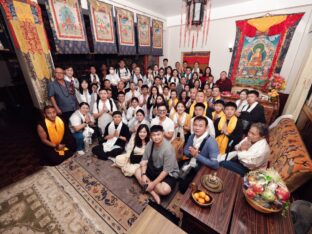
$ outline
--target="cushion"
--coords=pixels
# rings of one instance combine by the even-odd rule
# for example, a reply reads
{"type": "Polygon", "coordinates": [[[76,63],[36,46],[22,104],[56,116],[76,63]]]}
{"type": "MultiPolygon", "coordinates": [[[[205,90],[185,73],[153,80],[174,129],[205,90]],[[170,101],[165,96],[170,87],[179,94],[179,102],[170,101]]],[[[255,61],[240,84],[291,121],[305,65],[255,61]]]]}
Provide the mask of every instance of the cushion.
{"type": "Polygon", "coordinates": [[[288,188],[291,192],[299,187],[312,177],[312,162],[310,158],[309,154],[302,140],[298,130],[293,120],[288,118],[284,118],[279,121],[276,126],[270,129],[269,136],[269,144],[271,149],[270,162],[270,167],[273,167],[281,176],[285,182],[288,188]]]}

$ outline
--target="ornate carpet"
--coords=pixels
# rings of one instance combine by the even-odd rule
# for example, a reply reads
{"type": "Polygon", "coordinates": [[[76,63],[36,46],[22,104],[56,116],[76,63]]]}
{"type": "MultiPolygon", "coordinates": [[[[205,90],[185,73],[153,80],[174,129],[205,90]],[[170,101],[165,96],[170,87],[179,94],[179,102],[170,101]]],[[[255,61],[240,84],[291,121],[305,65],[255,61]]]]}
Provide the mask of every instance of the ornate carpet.
{"type": "Polygon", "coordinates": [[[55,168],[46,168],[0,191],[0,233],[21,233],[25,234],[36,233],[51,233],[55,234],[60,233],[114,233],[110,226],[104,222],[101,217],[97,215],[86,203],[81,201],[81,198],[73,189],[56,170],[55,168]]]}

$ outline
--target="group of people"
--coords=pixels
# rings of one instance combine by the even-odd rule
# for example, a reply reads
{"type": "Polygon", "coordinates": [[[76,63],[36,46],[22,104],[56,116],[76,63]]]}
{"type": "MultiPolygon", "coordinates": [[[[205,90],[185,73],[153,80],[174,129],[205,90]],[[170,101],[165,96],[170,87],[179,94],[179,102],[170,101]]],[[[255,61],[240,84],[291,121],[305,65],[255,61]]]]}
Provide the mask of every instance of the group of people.
{"type": "Polygon", "coordinates": [[[84,148],[86,144],[95,143],[91,151],[100,159],[113,161],[112,166],[119,167],[125,176],[135,176],[142,187],[153,196],[156,202],[160,204],[160,196],[169,195],[179,178],[180,190],[184,190],[195,175],[200,167],[205,166],[216,169],[222,166],[243,176],[248,171],[266,166],[270,150],[266,138],[268,133],[263,106],[258,102],[259,94],[257,90],[240,90],[240,98],[235,102],[226,102],[221,94],[231,92],[232,84],[225,71],[220,72],[220,77],[215,83],[210,66],[201,71],[197,62],[191,68],[186,61],[181,65],[176,61],[174,69],[168,65],[168,59],[164,59],[161,69],[156,65],[147,69],[147,73],[143,76],[142,69],[133,63],[131,69],[127,68],[124,60],[120,60],[117,68],[109,65],[109,72],[101,72],[106,75],[102,80],[96,72],[95,66],[90,67],[90,76],[79,80],[73,76],[73,68],[69,67],[64,70],[58,67],[54,70],[54,80],[49,83],[48,94],[52,105],[44,107],[44,119],[38,124],[37,131],[44,146],[46,158],[54,165],[58,164],[68,158],[76,151],[80,155],[85,154],[84,148]]]}

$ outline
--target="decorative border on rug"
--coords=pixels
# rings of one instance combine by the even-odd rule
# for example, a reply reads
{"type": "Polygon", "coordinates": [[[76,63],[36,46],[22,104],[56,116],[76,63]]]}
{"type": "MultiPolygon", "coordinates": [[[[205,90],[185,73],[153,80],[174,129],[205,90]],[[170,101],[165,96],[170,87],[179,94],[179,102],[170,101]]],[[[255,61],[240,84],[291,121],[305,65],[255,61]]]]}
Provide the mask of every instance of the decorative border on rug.
{"type": "Polygon", "coordinates": [[[118,199],[118,197],[102,184],[98,180],[71,158],[62,164],[56,167],[60,173],[75,189],[89,204],[107,223],[114,230],[119,233],[125,233],[139,216],[136,212],[129,207],[125,203],[118,199]],[[73,170],[79,173],[75,173],[76,177],[74,177],[73,170]]]}

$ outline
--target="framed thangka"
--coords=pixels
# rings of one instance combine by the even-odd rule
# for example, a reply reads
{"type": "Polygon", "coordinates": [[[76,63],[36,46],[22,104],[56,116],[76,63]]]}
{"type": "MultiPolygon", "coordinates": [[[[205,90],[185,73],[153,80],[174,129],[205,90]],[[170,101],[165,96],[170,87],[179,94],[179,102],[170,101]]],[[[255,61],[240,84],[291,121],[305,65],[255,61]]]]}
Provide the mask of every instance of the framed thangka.
{"type": "Polygon", "coordinates": [[[89,47],[87,41],[83,18],[80,5],[78,0],[47,0],[46,5],[51,27],[53,34],[57,53],[70,54],[80,54],[89,53],[89,47]]]}
{"type": "Polygon", "coordinates": [[[153,19],[152,22],[152,55],[161,56],[163,55],[163,23],[160,21],[153,19]]]}
{"type": "Polygon", "coordinates": [[[149,17],[137,14],[137,23],[138,41],[138,53],[142,55],[149,55],[151,51],[151,36],[150,23],[150,19],[149,17]]]}
{"type": "Polygon", "coordinates": [[[116,11],[116,15],[117,27],[118,28],[117,32],[118,38],[118,44],[119,54],[124,55],[132,55],[136,54],[134,24],[134,13],[130,11],[121,8],[115,7],[116,11]]]}
{"type": "Polygon", "coordinates": [[[270,77],[275,73],[280,73],[286,54],[296,28],[303,14],[299,13],[300,14],[278,15],[271,15],[258,18],[249,19],[236,22],[237,31],[236,36],[235,45],[233,53],[229,72],[229,76],[234,84],[238,86],[255,86],[264,90],[269,83],[270,77]]]}
{"type": "Polygon", "coordinates": [[[117,53],[117,47],[115,39],[115,29],[113,21],[113,6],[109,4],[95,0],[88,0],[89,6],[88,8],[91,21],[92,35],[93,33],[94,51],[96,53],[100,53],[113,54],[117,53]]]}

